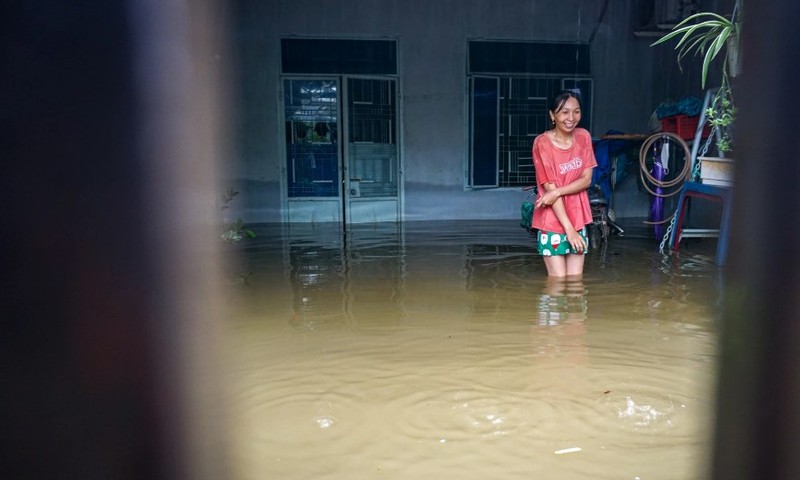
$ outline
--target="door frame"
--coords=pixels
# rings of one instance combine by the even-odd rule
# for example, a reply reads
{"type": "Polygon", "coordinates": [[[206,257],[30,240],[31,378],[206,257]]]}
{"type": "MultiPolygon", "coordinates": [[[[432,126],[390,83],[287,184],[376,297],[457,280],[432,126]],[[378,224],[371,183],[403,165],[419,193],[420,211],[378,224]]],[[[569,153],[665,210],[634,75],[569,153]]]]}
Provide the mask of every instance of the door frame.
{"type": "MultiPolygon", "coordinates": [[[[286,121],[285,89],[283,84],[287,81],[335,81],[337,86],[337,103],[341,99],[341,78],[337,75],[306,75],[292,74],[290,75],[281,75],[279,79],[278,108],[278,117],[279,121],[278,130],[278,151],[280,172],[281,216],[283,223],[342,222],[342,207],[341,172],[337,172],[337,179],[338,195],[325,197],[289,197],[289,172],[287,164],[288,159],[286,121]]],[[[337,104],[337,124],[341,123],[341,106],[337,104]]],[[[340,142],[342,131],[341,126],[337,130],[337,142],[340,142]]],[[[341,159],[337,158],[337,167],[340,171],[341,159]]],[[[341,158],[341,148],[339,148],[337,154],[341,158]]]]}
{"type": "MultiPolygon", "coordinates": [[[[342,183],[343,218],[345,226],[360,223],[373,223],[369,218],[370,213],[359,212],[362,218],[353,218],[353,212],[359,204],[371,203],[373,207],[380,203],[387,204],[391,209],[391,203],[395,202],[391,220],[376,219],[374,209],[372,213],[374,221],[383,222],[400,222],[402,218],[401,195],[403,182],[401,174],[402,168],[402,161],[400,135],[401,128],[399,79],[395,76],[358,74],[359,75],[340,75],[341,93],[341,114],[344,121],[341,130],[342,134],[340,171],[342,183]],[[350,142],[346,140],[349,135],[349,122],[350,118],[349,103],[349,83],[350,79],[375,80],[394,82],[394,139],[396,163],[393,173],[396,177],[397,191],[393,197],[371,197],[375,200],[365,200],[351,195],[352,186],[349,171],[350,167],[350,142]]],[[[384,208],[384,212],[391,211],[384,208]]]]}
{"type": "MultiPolygon", "coordinates": [[[[345,229],[352,223],[372,223],[367,220],[359,219],[354,220],[351,216],[351,207],[349,197],[350,181],[348,177],[349,144],[346,140],[349,132],[348,117],[349,113],[348,102],[347,81],[354,78],[393,81],[395,88],[394,96],[395,106],[395,128],[397,192],[395,197],[380,198],[374,202],[387,201],[396,202],[393,222],[398,223],[402,221],[404,208],[404,196],[403,167],[404,163],[402,122],[401,85],[399,76],[383,75],[326,74],[322,75],[308,74],[282,74],[279,79],[278,110],[279,125],[278,132],[279,137],[278,148],[281,176],[280,186],[281,202],[281,218],[284,223],[340,222],[345,229]],[[287,168],[286,117],[284,95],[284,83],[288,80],[306,80],[311,81],[334,80],[337,84],[337,103],[338,109],[337,126],[339,195],[330,197],[289,197],[288,166],[287,168]]],[[[359,200],[358,203],[368,203],[370,200],[359,200]]]]}

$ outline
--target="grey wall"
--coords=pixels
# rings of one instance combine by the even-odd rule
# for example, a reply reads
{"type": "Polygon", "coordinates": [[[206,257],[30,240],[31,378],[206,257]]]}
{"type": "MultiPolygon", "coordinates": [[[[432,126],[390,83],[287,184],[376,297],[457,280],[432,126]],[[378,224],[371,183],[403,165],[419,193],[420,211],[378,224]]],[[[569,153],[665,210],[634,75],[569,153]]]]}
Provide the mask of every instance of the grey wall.
{"type": "Polygon", "coordinates": [[[360,0],[356,1],[288,0],[265,1],[241,0],[235,2],[234,40],[239,90],[236,131],[238,152],[230,161],[229,179],[243,194],[233,205],[231,215],[240,215],[247,222],[273,222],[281,220],[281,166],[278,97],[280,68],[280,38],[290,35],[317,37],[362,38],[392,37],[398,39],[399,76],[401,89],[404,220],[517,218],[519,204],[526,195],[518,189],[472,190],[464,188],[464,169],[467,156],[466,39],[471,38],[570,42],[587,40],[595,33],[592,43],[592,71],[594,80],[593,133],[599,135],[611,128],[634,133],[646,133],[649,116],[661,99],[653,97],[654,53],[648,44],[653,40],[632,35],[637,20],[632,0],[610,2],[602,23],[597,25],[603,2],[595,0],[507,0],[500,2],[481,0],[360,0]]]}
{"type": "MultiPolygon", "coordinates": [[[[676,57],[677,52],[674,48],[676,41],[672,41],[652,48],[653,65],[651,90],[657,106],[661,101],[670,100],[677,100],[685,96],[691,95],[703,98],[703,90],[701,86],[701,70],[702,58],[690,55],[682,60],[679,65],[676,57]]],[[[698,11],[707,12],[715,12],[725,15],[730,15],[734,8],[735,0],[698,0],[698,11]]],[[[706,88],[710,88],[718,86],[721,79],[720,71],[722,63],[718,57],[712,64],[709,71],[706,88]]],[[[658,38],[650,38],[650,43],[658,38]]]]}

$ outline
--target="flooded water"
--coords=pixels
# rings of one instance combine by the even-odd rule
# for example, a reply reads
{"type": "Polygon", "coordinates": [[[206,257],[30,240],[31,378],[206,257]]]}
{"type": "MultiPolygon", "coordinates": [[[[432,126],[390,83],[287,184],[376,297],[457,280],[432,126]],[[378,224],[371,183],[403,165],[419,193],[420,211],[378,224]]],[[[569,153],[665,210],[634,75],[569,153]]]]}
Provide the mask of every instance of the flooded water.
{"type": "Polygon", "coordinates": [[[655,240],[614,237],[606,250],[590,252],[582,281],[548,282],[541,258],[533,254],[531,236],[512,222],[433,222],[357,227],[346,235],[334,227],[282,226],[260,228],[256,239],[234,246],[241,261],[227,296],[228,453],[235,479],[518,479],[689,479],[704,478],[712,425],[718,303],[721,292],[720,270],[713,265],[714,245],[693,245],[678,256],[660,256],[655,240]]]}

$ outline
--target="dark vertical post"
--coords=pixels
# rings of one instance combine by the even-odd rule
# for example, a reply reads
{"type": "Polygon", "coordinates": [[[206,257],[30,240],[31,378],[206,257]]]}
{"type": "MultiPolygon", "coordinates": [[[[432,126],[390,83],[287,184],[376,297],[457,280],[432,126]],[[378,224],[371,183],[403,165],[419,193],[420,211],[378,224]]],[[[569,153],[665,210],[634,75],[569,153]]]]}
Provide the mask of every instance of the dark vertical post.
{"type": "Polygon", "coordinates": [[[212,1],[185,2],[167,1],[42,0],[34,2],[4,2],[0,10],[0,46],[3,58],[0,91],[2,234],[0,238],[2,301],[0,305],[0,478],[133,479],[226,478],[218,425],[216,356],[218,259],[216,253],[213,171],[224,120],[220,115],[219,74],[214,68],[215,54],[224,55],[212,1]]]}
{"type": "Polygon", "coordinates": [[[744,32],[742,40],[742,75],[734,83],[734,95],[740,107],[736,127],[736,162],[733,229],[727,274],[726,304],[721,325],[721,366],[718,396],[713,478],[722,480],[749,479],[800,479],[800,456],[796,450],[800,440],[800,247],[800,157],[800,138],[797,121],[800,110],[800,32],[796,20],[800,14],[800,3],[793,0],[777,0],[773,2],[744,2],[744,32]]]}

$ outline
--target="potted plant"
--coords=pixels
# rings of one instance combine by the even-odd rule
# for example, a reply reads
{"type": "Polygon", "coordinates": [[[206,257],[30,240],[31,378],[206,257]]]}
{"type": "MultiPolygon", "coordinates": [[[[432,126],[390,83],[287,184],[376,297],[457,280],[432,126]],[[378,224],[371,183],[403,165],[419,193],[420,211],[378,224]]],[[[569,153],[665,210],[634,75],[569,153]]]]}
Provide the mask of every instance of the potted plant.
{"type": "MultiPolygon", "coordinates": [[[[712,128],[710,137],[717,138],[716,145],[719,156],[724,157],[733,147],[732,129],[735,122],[736,110],[729,78],[737,76],[740,70],[739,41],[741,26],[741,0],[737,0],[732,14],[728,17],[711,12],[698,12],[688,17],[675,26],[672,30],[650,46],[655,46],[677,38],[678,42],[674,48],[678,50],[677,59],[680,67],[682,60],[688,55],[702,56],[703,60],[701,72],[701,87],[705,88],[711,63],[720,54],[724,52],[721,74],[721,84],[715,93],[710,106],[704,111],[708,123],[712,128]]],[[[732,161],[728,160],[725,169],[732,170],[732,161]]],[[[730,172],[725,171],[724,175],[729,176],[730,172]]],[[[707,157],[701,157],[701,163],[707,157]]]]}
{"type": "Polygon", "coordinates": [[[722,84],[713,99],[711,106],[706,109],[706,116],[707,122],[712,126],[712,132],[719,132],[719,136],[716,142],[718,152],[722,157],[732,150],[733,146],[732,128],[736,117],[736,108],[734,103],[730,86],[727,78],[727,74],[723,74],[722,84]]]}
{"type": "Polygon", "coordinates": [[[652,46],[664,43],[675,38],[681,37],[675,47],[678,52],[677,59],[680,67],[682,59],[690,53],[703,56],[703,63],[701,73],[701,87],[705,88],[711,63],[724,48],[727,54],[723,64],[723,72],[728,69],[733,77],[739,73],[739,62],[738,47],[741,25],[739,13],[739,1],[737,0],[731,19],[712,12],[698,12],[688,17],[675,26],[672,30],[651,45],[652,46]]]}

